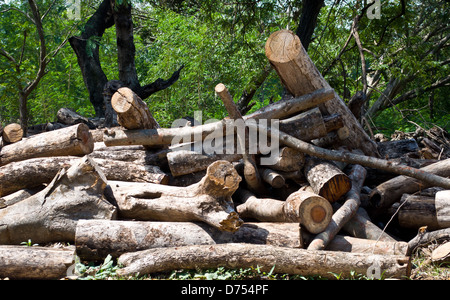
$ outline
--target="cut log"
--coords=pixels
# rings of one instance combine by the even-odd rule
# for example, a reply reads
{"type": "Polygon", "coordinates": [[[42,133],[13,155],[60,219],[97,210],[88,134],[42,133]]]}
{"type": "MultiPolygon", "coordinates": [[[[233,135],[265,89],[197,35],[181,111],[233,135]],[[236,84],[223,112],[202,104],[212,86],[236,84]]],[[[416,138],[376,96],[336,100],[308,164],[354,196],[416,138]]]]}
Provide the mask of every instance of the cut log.
{"type": "Polygon", "coordinates": [[[406,256],[408,248],[408,243],[404,242],[390,241],[380,241],[363,239],[346,236],[337,235],[329,244],[326,248],[326,250],[333,251],[340,251],[372,254],[393,255],[399,255],[406,256]]]}
{"type": "Polygon", "coordinates": [[[37,280],[56,280],[66,277],[68,268],[75,263],[75,247],[53,248],[14,246],[0,246],[0,278],[6,278],[17,280],[28,280],[32,279],[37,280]]]}
{"type": "MultiPolygon", "coordinates": [[[[398,176],[379,185],[371,191],[370,197],[371,205],[380,210],[386,209],[399,200],[403,194],[411,194],[431,186],[441,186],[439,185],[427,182],[422,182],[416,179],[404,176],[398,176]]],[[[421,173],[429,173],[445,177],[450,177],[450,158],[419,169],[421,173]]],[[[446,189],[450,189],[450,187],[442,186],[446,189]]]]}
{"type": "Polygon", "coordinates": [[[274,158],[274,163],[269,165],[264,166],[278,171],[289,172],[293,172],[301,170],[304,166],[305,162],[305,157],[303,153],[295,149],[288,147],[283,147],[279,152],[278,157],[274,158]]]}
{"type": "Polygon", "coordinates": [[[115,258],[127,252],[134,252],[152,248],[189,246],[187,245],[210,245],[228,243],[241,243],[264,244],[295,248],[301,247],[300,240],[300,233],[298,224],[292,223],[244,223],[235,233],[224,232],[203,223],[178,222],[122,221],[92,220],[80,220],[77,225],[75,245],[80,258],[86,260],[100,260],[109,255],[115,258]]]}
{"type": "Polygon", "coordinates": [[[67,125],[74,125],[82,123],[86,124],[90,129],[95,129],[96,127],[93,123],[86,118],[80,115],[74,111],[70,109],[66,108],[62,108],[58,110],[57,114],[57,118],[58,122],[67,125]]]}
{"type": "Polygon", "coordinates": [[[245,124],[250,128],[256,129],[274,139],[279,139],[281,143],[309,155],[320,158],[329,160],[345,162],[353,164],[358,164],[367,167],[377,168],[403,175],[415,178],[424,182],[429,185],[450,189],[450,179],[440,176],[427,172],[406,166],[395,166],[389,161],[372,157],[355,154],[351,153],[325,149],[307,143],[278,130],[272,129],[260,124],[255,124],[250,122],[245,124]]]}
{"type": "Polygon", "coordinates": [[[331,162],[310,157],[306,161],[304,170],[305,176],[315,193],[327,199],[332,203],[338,200],[350,190],[352,186],[351,179],[331,162]]]}
{"type": "Polygon", "coordinates": [[[329,116],[323,118],[319,108],[312,109],[284,120],[280,120],[279,125],[279,129],[284,132],[292,134],[293,136],[302,140],[308,141],[326,136],[328,132],[336,130],[343,127],[342,118],[337,114],[329,116]]]}
{"type": "Polygon", "coordinates": [[[3,140],[6,144],[15,143],[23,139],[23,130],[20,125],[21,124],[13,123],[4,127],[2,135],[3,140]]]}
{"type": "MultiPolygon", "coordinates": [[[[267,57],[279,76],[283,84],[291,94],[296,97],[311,93],[316,90],[324,88],[330,88],[329,84],[319,72],[303,47],[299,38],[294,32],[287,30],[281,30],[272,34],[267,41],[265,49],[267,57]]],[[[376,144],[371,140],[352,113],[336,93],[334,98],[322,104],[329,113],[336,113],[341,115],[344,122],[344,126],[349,129],[349,137],[343,142],[351,149],[361,149],[366,155],[377,157],[378,155],[376,144]]]]}
{"type": "Polygon", "coordinates": [[[12,162],[21,161],[32,158],[59,156],[76,156],[88,154],[92,152],[94,147],[94,140],[86,124],[79,124],[73,126],[57,130],[36,135],[13,144],[5,146],[1,149],[0,156],[0,166],[2,166],[12,162]]]}
{"type": "MultiPolygon", "coordinates": [[[[141,145],[154,146],[169,145],[173,143],[179,143],[181,139],[192,141],[198,141],[203,140],[211,134],[224,131],[227,127],[230,127],[231,120],[223,120],[221,121],[192,127],[174,128],[147,129],[135,130],[125,130],[116,129],[106,130],[104,134],[104,141],[107,146],[141,145]]],[[[289,116],[303,110],[306,110],[317,105],[333,97],[335,92],[331,89],[322,89],[301,97],[295,98],[288,101],[279,101],[249,115],[243,116],[244,120],[254,119],[258,120],[263,119],[267,120],[278,119],[289,116]]]]}
{"type": "Polygon", "coordinates": [[[326,248],[329,243],[349,220],[356,214],[360,204],[360,191],[363,185],[367,173],[364,167],[358,165],[354,165],[351,170],[349,176],[351,183],[351,190],[347,193],[345,203],[333,214],[331,222],[326,229],[315,237],[308,247],[309,250],[321,250],[326,248]]]}
{"type": "Polygon", "coordinates": [[[126,87],[123,87],[118,89],[116,93],[115,92],[111,99],[111,104],[115,112],[116,110],[118,123],[122,126],[128,129],[147,129],[160,128],[159,124],[153,117],[148,108],[147,104],[135,93],[130,89],[126,87]]]}
{"type": "Polygon", "coordinates": [[[44,190],[24,200],[0,210],[0,244],[18,244],[29,239],[36,243],[61,242],[74,242],[76,222],[80,219],[92,218],[97,219],[114,219],[116,214],[116,208],[104,199],[103,193],[106,186],[106,179],[98,167],[87,155],[74,164],[68,169],[61,170],[44,190]]]}
{"type": "Polygon", "coordinates": [[[237,161],[242,158],[242,154],[202,154],[194,151],[184,150],[178,150],[167,153],[167,159],[168,163],[171,173],[174,177],[195,173],[206,169],[210,165],[214,162],[220,160],[225,160],[231,162],[237,161]]]}
{"type": "Polygon", "coordinates": [[[450,242],[448,242],[441,245],[434,250],[433,251],[431,255],[431,260],[436,263],[443,263],[447,264],[450,263],[450,242]]]}
{"type": "Polygon", "coordinates": [[[269,184],[274,188],[282,188],[285,184],[285,180],[283,176],[277,172],[273,170],[269,169],[260,169],[259,171],[264,181],[269,184]]]}
{"type": "Polygon", "coordinates": [[[110,182],[113,192],[116,203],[117,202],[121,217],[142,220],[175,221],[203,221],[223,231],[236,231],[242,223],[242,221],[234,210],[231,196],[237,189],[241,180],[232,164],[226,161],[217,161],[208,167],[206,176],[198,183],[187,187],[177,187],[160,185],[148,183],[147,184],[122,182],[110,182]]]}
{"type": "Polygon", "coordinates": [[[412,228],[417,229],[425,225],[430,230],[436,230],[450,227],[450,191],[441,191],[437,193],[435,197],[430,197],[415,195],[404,194],[400,200],[401,206],[398,212],[398,221],[400,226],[404,228],[412,228]]]}
{"type": "MultiPolygon", "coordinates": [[[[31,188],[50,183],[59,171],[64,167],[68,167],[80,159],[79,158],[70,156],[62,157],[51,157],[30,159],[24,161],[11,163],[0,168],[0,197],[4,196],[22,189],[31,188]]],[[[158,166],[135,164],[131,162],[117,161],[94,158],[95,163],[98,165],[108,180],[113,180],[137,182],[147,182],[161,184],[168,184],[169,180],[169,176],[162,171],[158,166]]]]}
{"type": "Polygon", "coordinates": [[[282,201],[268,198],[257,198],[249,192],[240,188],[237,192],[236,198],[240,199],[243,203],[236,208],[240,216],[246,218],[253,218],[260,221],[271,222],[292,222],[299,223],[311,233],[318,233],[324,230],[328,225],[331,219],[332,213],[332,208],[330,204],[326,199],[308,191],[301,191],[291,194],[286,201],[282,201]]]}
{"type": "Polygon", "coordinates": [[[404,278],[410,275],[411,264],[409,258],[401,255],[370,255],[366,254],[326,251],[311,251],[303,249],[295,249],[266,245],[257,245],[229,243],[218,245],[201,245],[150,249],[137,252],[124,254],[119,257],[118,262],[126,267],[117,271],[119,275],[128,276],[138,273],[141,275],[172,270],[185,269],[203,269],[216,268],[220,266],[228,268],[257,268],[262,272],[268,272],[288,274],[297,274],[305,276],[319,276],[327,278],[335,278],[333,274],[339,274],[344,278],[349,276],[353,272],[360,274],[367,274],[368,269],[376,264],[385,278],[404,278]]]}

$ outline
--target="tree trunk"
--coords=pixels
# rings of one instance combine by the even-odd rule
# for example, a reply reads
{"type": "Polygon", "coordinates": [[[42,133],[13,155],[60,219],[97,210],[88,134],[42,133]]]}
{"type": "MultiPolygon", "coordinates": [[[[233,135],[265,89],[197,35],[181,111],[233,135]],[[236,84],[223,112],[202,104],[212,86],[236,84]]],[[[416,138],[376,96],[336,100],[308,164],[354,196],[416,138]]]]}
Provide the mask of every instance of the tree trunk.
{"type": "Polygon", "coordinates": [[[121,182],[110,182],[120,213],[122,217],[143,220],[176,221],[203,221],[223,231],[236,231],[242,223],[242,221],[234,210],[231,196],[236,190],[241,180],[231,163],[224,161],[217,161],[208,167],[207,174],[199,183],[186,187],[177,187],[152,184],[145,184],[121,182]]]}
{"type": "Polygon", "coordinates": [[[89,157],[84,157],[67,169],[61,170],[50,184],[42,191],[24,200],[0,210],[0,244],[18,244],[29,239],[36,243],[61,242],[73,242],[75,237],[75,229],[78,219],[111,219],[115,217],[116,208],[104,199],[103,193],[107,184],[106,179],[94,162],[89,157]]]}
{"type": "MultiPolygon", "coordinates": [[[[293,32],[286,30],[281,30],[272,34],[269,38],[266,44],[266,55],[278,74],[284,86],[288,89],[290,93],[296,97],[307,94],[319,89],[326,88],[330,88],[328,82],[324,79],[311,60],[302,45],[299,38],[293,32]]],[[[343,143],[352,149],[361,149],[366,155],[377,157],[378,155],[376,144],[372,141],[360,125],[354,116],[336,93],[334,98],[328,101],[323,105],[329,113],[339,113],[343,118],[344,126],[348,128],[350,132],[350,136],[343,143]]]]}
{"type": "Polygon", "coordinates": [[[356,214],[360,204],[360,191],[363,185],[367,173],[364,167],[355,164],[351,169],[349,177],[351,181],[351,190],[347,193],[345,203],[333,214],[331,222],[325,230],[325,231],[317,235],[307,248],[310,250],[318,250],[325,249],[329,243],[349,220],[356,214]]]}
{"type": "Polygon", "coordinates": [[[409,153],[414,153],[418,155],[419,147],[415,139],[403,139],[405,140],[387,141],[389,142],[378,143],[378,149],[380,154],[382,158],[390,159],[399,158],[409,153]]]}
{"type": "Polygon", "coordinates": [[[269,272],[273,269],[273,273],[299,274],[305,276],[319,276],[329,278],[335,278],[333,273],[348,277],[353,272],[360,274],[366,274],[369,268],[375,264],[379,266],[381,274],[387,278],[401,278],[409,276],[411,267],[409,258],[401,255],[372,255],[357,253],[352,253],[325,251],[311,251],[303,249],[295,249],[266,245],[258,245],[229,243],[220,245],[205,245],[159,248],[124,254],[119,257],[118,262],[126,267],[117,271],[121,275],[133,275],[137,273],[141,275],[179,269],[201,269],[216,268],[220,266],[228,268],[257,268],[263,272],[269,272]]]}
{"type": "Polygon", "coordinates": [[[124,87],[118,89],[116,93],[112,97],[111,102],[112,108],[116,111],[117,115],[118,123],[127,129],[147,129],[160,128],[159,124],[153,117],[148,108],[146,103],[144,103],[140,97],[129,88],[124,87]]]}
{"type": "Polygon", "coordinates": [[[78,255],[85,260],[98,260],[103,259],[109,254],[116,257],[128,252],[134,252],[152,248],[175,247],[194,245],[210,245],[228,243],[241,243],[264,244],[295,248],[301,247],[300,240],[300,233],[298,224],[290,223],[244,223],[235,233],[224,232],[203,223],[177,222],[158,222],[87,220],[80,220],[77,225],[75,243],[78,255]]]}
{"type": "Polygon", "coordinates": [[[317,24],[317,20],[321,9],[324,5],[324,0],[302,0],[302,13],[296,33],[300,39],[306,51],[307,51],[313,34],[317,24]]]}
{"type": "Polygon", "coordinates": [[[24,133],[22,128],[21,125],[14,123],[8,125],[3,128],[3,132],[1,135],[3,139],[3,142],[7,143],[7,144],[19,142],[23,137],[23,133],[24,133]]]}
{"type": "Polygon", "coordinates": [[[389,255],[399,255],[406,256],[408,248],[408,243],[404,242],[390,241],[380,241],[363,239],[346,236],[337,235],[329,244],[326,248],[326,250],[333,251],[340,251],[358,253],[374,254],[389,255]]]}
{"type": "Polygon", "coordinates": [[[16,143],[2,147],[0,154],[0,167],[12,162],[22,161],[28,159],[42,157],[80,155],[90,154],[94,148],[94,141],[87,125],[83,124],[77,125],[33,136],[16,143]]]}
{"type": "MultiPolygon", "coordinates": [[[[435,184],[420,181],[416,179],[404,176],[398,176],[377,186],[370,194],[370,200],[372,205],[377,209],[386,209],[399,200],[404,193],[411,194],[434,185],[435,184]]],[[[422,168],[418,171],[425,172],[445,177],[450,176],[450,159],[446,159],[422,168]]]]}
{"type": "Polygon", "coordinates": [[[450,191],[439,191],[435,197],[430,197],[415,195],[404,194],[400,201],[402,205],[398,213],[398,217],[399,225],[404,228],[412,228],[417,229],[426,225],[428,230],[436,230],[450,227],[450,191]]]}
{"type": "Polygon", "coordinates": [[[287,172],[295,172],[300,170],[304,167],[305,161],[305,157],[303,153],[292,148],[288,147],[283,147],[279,152],[279,156],[275,157],[273,163],[264,166],[278,171],[287,172]]]}
{"type": "Polygon", "coordinates": [[[305,176],[310,184],[315,193],[323,197],[332,203],[338,200],[350,190],[352,185],[351,181],[348,176],[339,169],[333,163],[313,158],[309,158],[306,162],[304,170],[305,176]]]}
{"type": "Polygon", "coordinates": [[[75,248],[72,246],[59,249],[55,248],[12,246],[0,246],[0,278],[7,278],[17,280],[56,280],[66,277],[68,268],[75,263],[75,248]]]}

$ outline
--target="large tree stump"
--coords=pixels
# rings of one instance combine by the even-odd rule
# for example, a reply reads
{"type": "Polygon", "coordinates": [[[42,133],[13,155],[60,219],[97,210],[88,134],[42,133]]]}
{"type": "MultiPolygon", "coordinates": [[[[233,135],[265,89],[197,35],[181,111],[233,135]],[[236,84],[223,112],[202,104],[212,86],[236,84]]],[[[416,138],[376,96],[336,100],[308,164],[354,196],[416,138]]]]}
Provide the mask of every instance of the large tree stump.
{"type": "Polygon", "coordinates": [[[124,254],[119,257],[118,262],[126,267],[117,271],[119,275],[129,276],[137,273],[141,275],[179,269],[201,269],[216,268],[220,266],[228,268],[258,268],[263,272],[273,271],[275,273],[297,274],[305,276],[321,276],[327,278],[334,278],[333,273],[348,277],[353,272],[366,275],[368,270],[375,265],[379,267],[380,273],[386,278],[404,278],[410,275],[411,264],[409,258],[402,255],[379,255],[326,251],[313,251],[302,249],[295,249],[266,245],[258,245],[229,243],[218,245],[201,245],[150,249],[137,252],[124,254]]]}
{"type": "MultiPolygon", "coordinates": [[[[272,34],[267,41],[265,49],[267,57],[279,76],[283,84],[291,94],[296,97],[311,93],[316,90],[324,88],[330,88],[329,84],[319,72],[303,47],[299,38],[294,32],[287,30],[281,30],[272,34]]],[[[352,113],[336,93],[334,98],[324,103],[323,105],[329,113],[337,113],[342,116],[344,124],[349,130],[349,137],[343,142],[352,149],[361,149],[367,156],[378,156],[377,147],[375,143],[371,140],[352,113]]]]}
{"type": "Polygon", "coordinates": [[[0,278],[7,278],[18,280],[29,279],[42,280],[54,280],[66,277],[68,268],[75,263],[75,250],[74,246],[62,248],[26,247],[21,246],[0,246],[0,278]]]}
{"type": "Polygon", "coordinates": [[[231,163],[224,161],[217,161],[208,167],[206,175],[199,183],[186,187],[180,187],[168,186],[146,183],[148,184],[121,182],[110,182],[114,196],[119,208],[120,215],[125,218],[141,220],[178,221],[203,221],[223,231],[236,231],[242,225],[242,221],[234,210],[231,195],[235,192],[239,185],[241,178],[236,171],[231,163]]]}
{"type": "Polygon", "coordinates": [[[325,198],[331,202],[335,202],[348,192],[351,188],[352,184],[348,176],[344,173],[331,162],[310,157],[307,159],[304,170],[305,176],[310,184],[315,193],[325,198]]]}
{"type": "Polygon", "coordinates": [[[35,243],[60,242],[74,242],[76,224],[79,219],[91,218],[96,219],[114,219],[116,214],[116,208],[104,198],[103,193],[107,184],[104,175],[90,158],[86,156],[68,168],[61,170],[44,190],[24,200],[0,210],[0,244],[17,244],[30,239],[35,243]]]}
{"type": "Polygon", "coordinates": [[[20,161],[32,158],[59,156],[76,156],[88,154],[92,152],[94,148],[94,143],[92,135],[89,131],[89,128],[84,124],[79,124],[77,125],[36,135],[13,144],[5,146],[1,149],[0,156],[0,166],[2,166],[12,162],[20,161]]]}
{"type": "Polygon", "coordinates": [[[118,89],[116,93],[115,92],[111,99],[111,104],[113,108],[117,114],[118,123],[122,126],[128,129],[147,129],[160,128],[158,122],[154,119],[147,106],[145,102],[135,93],[130,89],[126,87],[123,87],[118,89]]]}
{"type": "Polygon", "coordinates": [[[89,220],[80,220],[77,225],[75,244],[77,248],[77,254],[84,260],[97,260],[105,258],[109,254],[116,258],[125,253],[139,251],[152,248],[187,246],[191,245],[210,245],[226,243],[241,243],[264,244],[295,248],[301,247],[300,233],[298,224],[292,223],[245,223],[234,233],[221,231],[205,223],[177,222],[126,221],[89,220]]]}

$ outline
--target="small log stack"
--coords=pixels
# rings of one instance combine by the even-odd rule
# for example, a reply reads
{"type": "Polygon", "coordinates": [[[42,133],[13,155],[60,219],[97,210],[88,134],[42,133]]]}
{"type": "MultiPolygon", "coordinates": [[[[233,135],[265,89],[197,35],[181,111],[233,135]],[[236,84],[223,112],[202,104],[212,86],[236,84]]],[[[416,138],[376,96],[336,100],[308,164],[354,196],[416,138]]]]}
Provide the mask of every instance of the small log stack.
{"type": "Polygon", "coordinates": [[[266,54],[286,88],[293,96],[243,116],[238,111],[225,85],[218,84],[216,89],[230,116],[218,122],[175,128],[161,128],[144,102],[128,87],[120,87],[110,100],[120,127],[95,130],[99,122],[87,119],[70,110],[60,109],[54,130],[27,137],[20,136],[20,129],[13,125],[1,128],[0,161],[0,246],[0,261],[0,277],[52,279],[64,277],[73,266],[74,253],[83,260],[102,260],[109,254],[125,267],[118,272],[125,276],[187,268],[215,268],[221,266],[233,268],[259,267],[263,270],[296,274],[329,277],[333,273],[345,276],[355,272],[365,275],[382,274],[386,277],[407,278],[411,271],[410,254],[431,232],[413,237],[395,237],[379,223],[378,216],[395,215],[403,227],[429,226],[430,230],[440,230],[440,237],[448,236],[449,218],[450,160],[403,160],[406,155],[421,153],[414,142],[385,144],[379,147],[364,131],[353,114],[317,70],[294,33],[284,30],[272,34],[266,45],[266,54]],[[76,248],[20,247],[16,245],[28,240],[40,244],[67,242],[74,244],[76,248]],[[403,217],[417,211],[431,213],[427,218],[403,217]],[[433,193],[419,196],[415,194],[428,186],[438,190],[433,193]],[[381,170],[386,181],[374,184],[371,180],[381,170]],[[387,160],[398,155],[401,161],[387,160]],[[237,124],[245,125],[242,132],[237,124]]]}

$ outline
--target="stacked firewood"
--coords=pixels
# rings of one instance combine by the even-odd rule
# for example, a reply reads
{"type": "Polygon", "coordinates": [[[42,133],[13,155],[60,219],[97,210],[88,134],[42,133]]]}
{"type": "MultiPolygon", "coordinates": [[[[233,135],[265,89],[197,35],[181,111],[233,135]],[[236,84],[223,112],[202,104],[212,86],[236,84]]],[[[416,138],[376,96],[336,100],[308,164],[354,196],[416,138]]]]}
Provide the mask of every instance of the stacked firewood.
{"type": "MultiPolygon", "coordinates": [[[[69,111],[60,112],[71,120],[59,120],[75,125],[39,134],[18,141],[3,143],[0,152],[0,246],[0,277],[19,278],[61,278],[73,273],[74,255],[84,260],[100,260],[111,254],[123,267],[117,272],[125,276],[181,269],[225,267],[236,268],[258,267],[262,270],[293,274],[329,276],[354,272],[372,277],[379,276],[401,278],[409,276],[411,267],[409,256],[414,247],[423,242],[424,232],[409,243],[394,238],[370,220],[371,215],[382,215],[391,210],[394,202],[401,201],[400,207],[405,209],[416,192],[427,187],[450,188],[450,159],[438,161],[419,170],[399,162],[379,158],[378,145],[369,138],[350,111],[318,72],[295,35],[289,31],[283,30],[273,34],[267,42],[266,54],[287,89],[294,97],[267,106],[249,115],[241,116],[224,84],[218,84],[215,89],[230,115],[221,121],[200,125],[175,128],[161,128],[143,101],[129,88],[119,88],[110,100],[120,127],[99,130],[89,129],[89,121],[69,111]],[[272,140],[271,150],[278,154],[267,163],[267,153],[257,147],[256,154],[250,150],[255,142],[248,136],[249,129],[272,140]],[[228,138],[232,138],[235,152],[222,154],[205,152],[204,143],[228,138]],[[29,240],[40,245],[61,242],[75,245],[61,248],[13,246],[29,240]],[[381,170],[389,179],[374,186],[366,180],[381,170]],[[246,130],[226,132],[227,125],[245,121],[246,130]],[[276,129],[258,120],[280,120],[276,129]],[[404,194],[412,195],[402,200],[404,194]]],[[[423,220],[415,225],[429,225],[433,230],[448,228],[449,192],[439,190],[433,204],[440,217],[436,224],[423,220]]]]}

